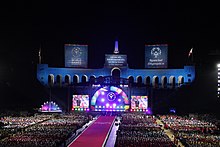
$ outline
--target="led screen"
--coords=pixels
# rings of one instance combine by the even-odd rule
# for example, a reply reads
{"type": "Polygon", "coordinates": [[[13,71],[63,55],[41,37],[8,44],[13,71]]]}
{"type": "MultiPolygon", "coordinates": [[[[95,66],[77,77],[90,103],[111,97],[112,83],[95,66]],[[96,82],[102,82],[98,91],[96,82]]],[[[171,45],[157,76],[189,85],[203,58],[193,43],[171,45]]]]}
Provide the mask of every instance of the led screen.
{"type": "Polygon", "coordinates": [[[168,49],[167,44],[162,44],[164,45],[145,45],[145,68],[167,68],[167,55],[168,49]]]}
{"type": "Polygon", "coordinates": [[[72,67],[87,68],[88,52],[88,46],[86,45],[79,45],[69,44],[65,44],[65,67],[72,67]]]}
{"type": "Polygon", "coordinates": [[[108,67],[126,67],[127,65],[127,55],[113,54],[106,54],[105,57],[105,66],[108,67]]]}
{"type": "Polygon", "coordinates": [[[80,109],[85,110],[86,108],[86,111],[89,107],[89,95],[73,95],[72,100],[72,109],[75,110],[75,109],[79,110],[77,109],[82,110],[80,109]]]}
{"type": "Polygon", "coordinates": [[[131,109],[146,110],[148,107],[148,96],[131,96],[131,109]]]}
{"type": "Polygon", "coordinates": [[[91,110],[96,111],[125,111],[129,109],[130,107],[130,103],[128,98],[125,92],[120,88],[113,86],[106,86],[97,90],[94,94],[91,100],[91,110]]]}

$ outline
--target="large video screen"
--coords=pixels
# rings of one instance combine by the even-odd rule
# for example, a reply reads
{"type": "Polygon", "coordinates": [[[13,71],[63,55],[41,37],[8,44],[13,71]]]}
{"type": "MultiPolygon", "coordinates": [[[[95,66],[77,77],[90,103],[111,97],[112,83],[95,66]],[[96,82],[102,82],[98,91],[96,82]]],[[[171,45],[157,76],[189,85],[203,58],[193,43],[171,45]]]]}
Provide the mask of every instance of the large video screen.
{"type": "Polygon", "coordinates": [[[167,59],[168,45],[166,44],[161,44],[159,45],[145,45],[145,68],[167,68],[167,59]]]}
{"type": "Polygon", "coordinates": [[[127,65],[127,55],[113,54],[106,54],[105,57],[105,66],[108,67],[126,67],[127,65]]]}
{"type": "Polygon", "coordinates": [[[88,62],[88,45],[81,45],[69,44],[65,44],[65,67],[74,67],[83,68],[87,68],[88,62]]]}
{"type": "Polygon", "coordinates": [[[146,110],[148,107],[148,96],[131,96],[131,109],[138,110],[136,109],[141,110],[146,110]]]}
{"type": "Polygon", "coordinates": [[[97,90],[94,94],[91,100],[91,110],[94,111],[128,111],[130,107],[130,103],[127,95],[121,88],[113,86],[106,86],[97,90]]]}
{"type": "Polygon", "coordinates": [[[72,110],[82,110],[87,111],[85,110],[89,109],[89,95],[73,95],[72,98],[72,110]]]}

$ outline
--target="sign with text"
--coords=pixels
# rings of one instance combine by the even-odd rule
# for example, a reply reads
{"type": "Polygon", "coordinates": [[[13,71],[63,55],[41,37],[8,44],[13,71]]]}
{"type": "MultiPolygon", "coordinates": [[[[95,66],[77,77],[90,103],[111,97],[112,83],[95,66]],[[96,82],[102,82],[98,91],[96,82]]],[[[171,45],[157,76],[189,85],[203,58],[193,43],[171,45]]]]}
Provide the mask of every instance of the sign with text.
{"type": "Polygon", "coordinates": [[[167,56],[168,48],[167,44],[163,44],[161,45],[145,45],[145,68],[167,68],[167,56]]]}
{"type": "Polygon", "coordinates": [[[105,57],[105,66],[108,67],[126,67],[127,65],[127,55],[113,54],[106,54],[105,57]]]}
{"type": "Polygon", "coordinates": [[[69,44],[65,44],[65,67],[72,67],[87,68],[88,62],[88,45],[81,45],[69,44]]]}

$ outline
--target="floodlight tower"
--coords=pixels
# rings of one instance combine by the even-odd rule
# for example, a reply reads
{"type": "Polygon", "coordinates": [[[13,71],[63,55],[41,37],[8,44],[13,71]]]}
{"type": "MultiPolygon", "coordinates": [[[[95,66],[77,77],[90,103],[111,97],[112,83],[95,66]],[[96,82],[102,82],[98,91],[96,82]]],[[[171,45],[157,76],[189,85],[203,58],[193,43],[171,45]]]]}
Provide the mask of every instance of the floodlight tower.
{"type": "Polygon", "coordinates": [[[218,79],[217,92],[217,96],[219,99],[220,95],[220,62],[218,65],[217,63],[217,67],[218,73],[217,71],[218,75],[217,74],[218,79]]]}
{"type": "Polygon", "coordinates": [[[39,64],[41,64],[41,44],[38,52],[39,61],[39,64]]]}

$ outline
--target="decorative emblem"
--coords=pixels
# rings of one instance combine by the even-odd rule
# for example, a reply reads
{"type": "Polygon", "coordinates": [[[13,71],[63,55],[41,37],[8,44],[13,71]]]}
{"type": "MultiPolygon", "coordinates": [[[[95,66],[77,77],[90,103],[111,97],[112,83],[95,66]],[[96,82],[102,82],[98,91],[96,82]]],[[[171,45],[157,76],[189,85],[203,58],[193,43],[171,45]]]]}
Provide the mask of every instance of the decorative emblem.
{"type": "Polygon", "coordinates": [[[151,55],[152,55],[156,58],[161,55],[161,49],[158,47],[153,47],[151,50],[151,55]]]}
{"type": "Polygon", "coordinates": [[[110,101],[114,101],[116,99],[116,95],[112,92],[109,92],[107,95],[108,100],[110,101]]]}
{"type": "Polygon", "coordinates": [[[82,53],[80,48],[78,47],[76,47],[72,49],[72,55],[75,57],[79,57],[81,54],[82,53]]]}

